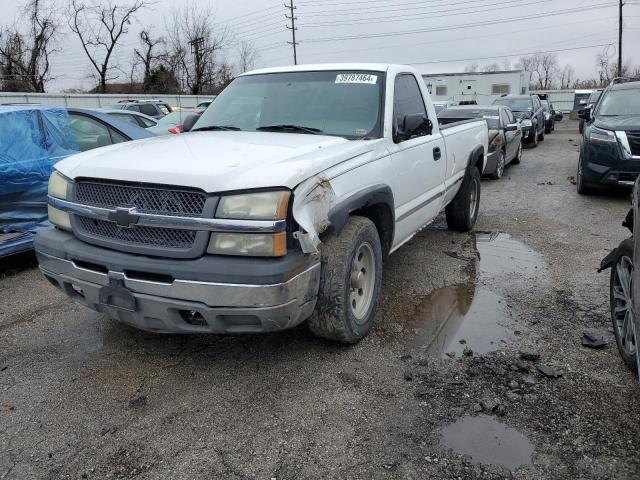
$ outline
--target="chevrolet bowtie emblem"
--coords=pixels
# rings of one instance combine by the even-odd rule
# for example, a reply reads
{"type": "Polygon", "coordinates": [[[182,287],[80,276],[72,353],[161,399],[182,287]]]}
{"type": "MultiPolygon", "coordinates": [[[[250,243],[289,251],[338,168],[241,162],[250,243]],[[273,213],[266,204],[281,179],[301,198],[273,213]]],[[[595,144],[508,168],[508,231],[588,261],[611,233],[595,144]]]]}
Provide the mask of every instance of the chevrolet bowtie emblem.
{"type": "Polygon", "coordinates": [[[115,222],[117,226],[124,228],[131,228],[138,222],[139,216],[135,207],[127,208],[122,207],[118,207],[113,211],[109,212],[108,216],[109,220],[115,222]]]}

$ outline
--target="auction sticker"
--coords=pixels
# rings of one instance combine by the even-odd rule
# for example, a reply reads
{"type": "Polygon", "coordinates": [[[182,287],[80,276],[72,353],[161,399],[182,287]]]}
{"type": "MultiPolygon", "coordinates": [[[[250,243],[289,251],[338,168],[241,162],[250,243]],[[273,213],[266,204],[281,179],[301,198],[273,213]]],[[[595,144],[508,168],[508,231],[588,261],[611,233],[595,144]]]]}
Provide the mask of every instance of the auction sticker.
{"type": "Polygon", "coordinates": [[[337,74],[335,84],[342,83],[367,84],[377,84],[377,75],[365,74],[337,74]]]}

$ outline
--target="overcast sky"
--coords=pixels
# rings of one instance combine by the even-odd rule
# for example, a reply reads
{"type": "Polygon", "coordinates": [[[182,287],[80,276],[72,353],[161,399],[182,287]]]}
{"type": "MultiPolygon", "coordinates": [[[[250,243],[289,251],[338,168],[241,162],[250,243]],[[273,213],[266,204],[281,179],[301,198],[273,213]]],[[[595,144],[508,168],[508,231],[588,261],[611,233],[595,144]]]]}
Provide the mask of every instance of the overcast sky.
{"type": "MultiPolygon", "coordinates": [[[[465,66],[475,62],[504,64],[505,59],[515,64],[519,55],[541,51],[556,50],[561,65],[571,64],[579,78],[595,77],[595,55],[606,47],[615,58],[617,39],[617,0],[299,0],[295,0],[297,21],[298,63],[346,62],[350,61],[408,63],[427,73],[464,71],[465,66]]],[[[199,4],[211,4],[216,10],[216,23],[228,25],[238,40],[247,39],[253,42],[260,54],[258,67],[293,64],[291,46],[285,43],[291,40],[291,34],[285,27],[283,0],[198,0],[199,4]]],[[[61,52],[52,59],[53,72],[58,78],[47,86],[49,91],[91,86],[88,76],[91,69],[78,41],[70,32],[60,40],[61,52]]],[[[155,6],[140,15],[116,52],[116,59],[121,68],[128,70],[140,27],[154,25],[157,32],[162,31],[174,5],[182,5],[189,1],[157,0],[155,6]]],[[[627,0],[623,50],[626,58],[640,65],[640,0],[627,0]]],[[[0,0],[3,6],[1,24],[18,17],[19,6],[24,0],[0,0]]],[[[233,46],[224,51],[232,61],[235,50],[233,46]]]]}

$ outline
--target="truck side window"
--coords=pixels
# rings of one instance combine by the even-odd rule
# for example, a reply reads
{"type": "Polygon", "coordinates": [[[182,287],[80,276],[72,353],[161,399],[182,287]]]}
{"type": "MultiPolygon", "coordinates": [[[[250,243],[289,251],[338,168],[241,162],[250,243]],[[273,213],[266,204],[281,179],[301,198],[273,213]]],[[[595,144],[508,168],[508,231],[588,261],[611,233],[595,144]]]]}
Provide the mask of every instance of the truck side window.
{"type": "Polygon", "coordinates": [[[403,120],[406,115],[421,114],[428,116],[426,110],[421,92],[416,79],[413,75],[407,74],[402,74],[397,76],[394,91],[394,130],[397,131],[399,125],[402,125],[403,120]]]}

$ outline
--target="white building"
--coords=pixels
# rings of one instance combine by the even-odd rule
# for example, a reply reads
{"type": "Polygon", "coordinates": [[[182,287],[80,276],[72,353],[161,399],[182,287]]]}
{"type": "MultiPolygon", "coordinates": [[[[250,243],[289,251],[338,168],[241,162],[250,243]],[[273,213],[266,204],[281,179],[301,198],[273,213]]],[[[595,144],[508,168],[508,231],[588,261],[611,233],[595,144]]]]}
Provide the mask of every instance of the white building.
{"type": "Polygon", "coordinates": [[[497,97],[503,94],[525,94],[529,93],[530,73],[522,70],[515,70],[511,71],[455,73],[423,74],[423,78],[431,95],[432,100],[441,102],[446,101],[458,102],[475,100],[479,104],[489,104],[497,97]]]}

